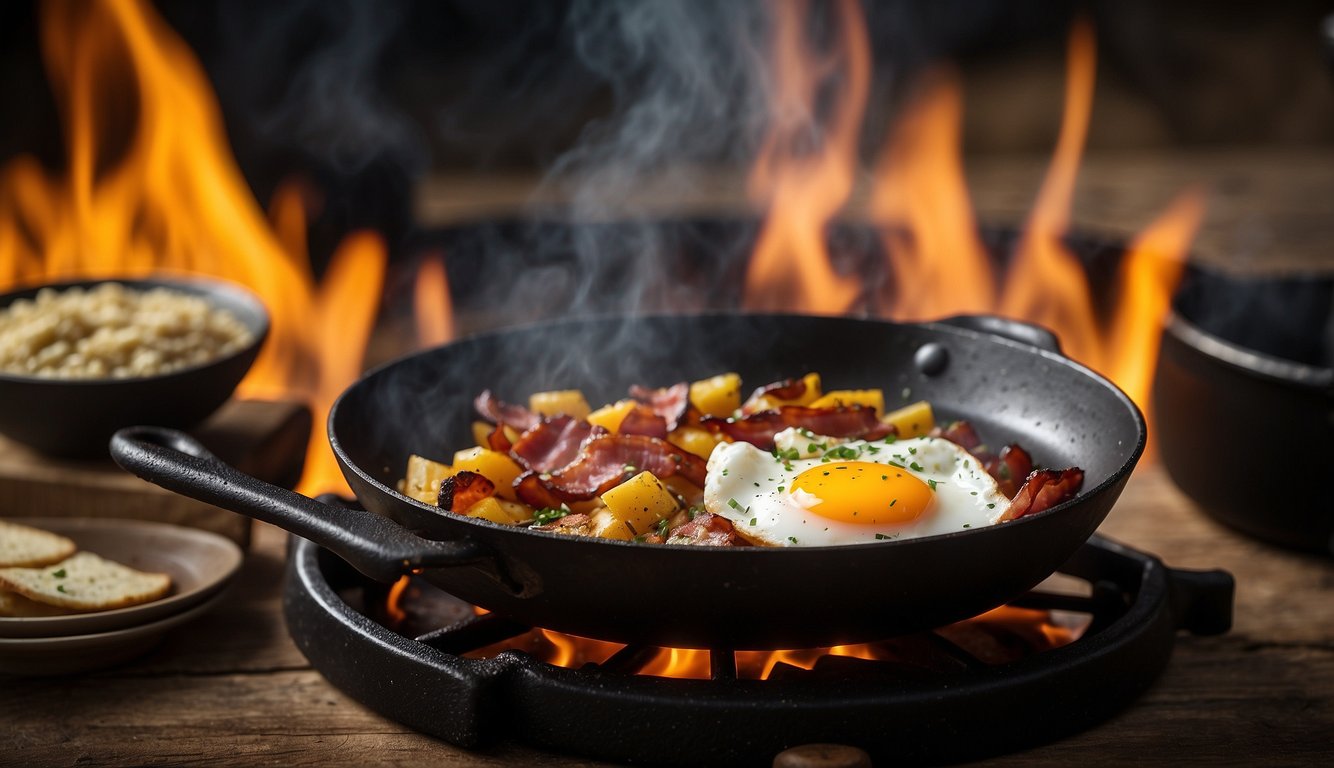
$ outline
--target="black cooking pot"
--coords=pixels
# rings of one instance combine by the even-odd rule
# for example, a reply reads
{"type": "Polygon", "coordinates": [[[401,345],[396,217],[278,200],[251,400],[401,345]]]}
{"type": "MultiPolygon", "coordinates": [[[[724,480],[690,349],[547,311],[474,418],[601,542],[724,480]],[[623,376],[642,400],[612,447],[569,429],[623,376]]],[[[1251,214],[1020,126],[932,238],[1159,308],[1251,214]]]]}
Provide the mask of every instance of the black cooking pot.
{"type": "Polygon", "coordinates": [[[1334,554],[1334,491],[1324,481],[1334,465],[1334,277],[1302,276],[1259,278],[1238,276],[1193,266],[1184,278],[1164,331],[1153,391],[1158,440],[1165,468],[1176,484],[1214,518],[1255,537],[1305,551],[1334,554]]]}
{"type": "Polygon", "coordinates": [[[153,428],[124,429],[111,440],[112,455],[122,466],[159,485],[284,527],[330,549],[372,578],[388,580],[419,567],[433,583],[465,600],[535,626],[622,642],[685,647],[791,648],[863,641],[958,621],[1008,601],[1055,571],[1094,531],[1115,502],[1145,444],[1145,425],[1136,406],[1107,380],[1060,354],[1055,338],[1043,329],[993,318],[957,318],[938,323],[902,324],[845,318],[768,315],[713,314],[567,321],[482,336],[416,354],[371,372],[342,395],[329,416],[329,440],[351,488],[368,512],[333,507],[259,482],[219,463],[183,435],[153,428]],[[816,371],[837,388],[879,387],[908,399],[929,399],[942,418],[967,418],[992,443],[1021,442],[1041,465],[1086,469],[1085,491],[1072,501],[1011,523],[919,539],[833,547],[717,548],[638,544],[533,531],[443,512],[394,491],[410,453],[441,457],[471,443],[472,399],[487,387],[503,399],[522,402],[531,391],[579,387],[593,403],[618,399],[630,383],[663,384],[735,371],[754,384],[816,371]]]}

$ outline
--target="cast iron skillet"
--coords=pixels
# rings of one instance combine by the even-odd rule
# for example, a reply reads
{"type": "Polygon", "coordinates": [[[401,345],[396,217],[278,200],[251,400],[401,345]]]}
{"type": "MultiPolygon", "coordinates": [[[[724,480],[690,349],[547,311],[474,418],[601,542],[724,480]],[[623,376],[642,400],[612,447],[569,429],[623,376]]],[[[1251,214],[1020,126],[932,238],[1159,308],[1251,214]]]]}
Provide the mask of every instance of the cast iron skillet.
{"type": "Polygon", "coordinates": [[[416,354],[375,370],[344,392],[329,416],[329,437],[338,462],[365,512],[331,506],[257,481],[220,463],[183,434],[152,428],[123,429],[111,442],[112,455],[123,467],[166,488],[285,527],[335,552],[368,576],[385,581],[420,567],[432,582],[462,599],[536,626],[611,640],[683,647],[748,648],[810,647],[867,640],[959,621],[1018,596],[1058,568],[1096,529],[1120,492],[1144,447],[1146,427],[1136,406],[1107,380],[1061,355],[1054,336],[1042,329],[984,316],[915,325],[856,319],[775,315],[716,314],[577,320],[490,334],[416,354]],[[484,387],[518,403],[535,390],[580,387],[594,404],[618,399],[630,383],[662,385],[730,370],[757,385],[815,370],[831,388],[882,387],[891,399],[930,399],[942,418],[967,417],[994,444],[1020,440],[1041,465],[1086,469],[1085,489],[1079,497],[1046,512],[1002,525],[920,539],[834,547],[722,549],[634,544],[530,531],[440,512],[394,491],[410,453],[444,458],[471,443],[472,400],[484,387]]]}

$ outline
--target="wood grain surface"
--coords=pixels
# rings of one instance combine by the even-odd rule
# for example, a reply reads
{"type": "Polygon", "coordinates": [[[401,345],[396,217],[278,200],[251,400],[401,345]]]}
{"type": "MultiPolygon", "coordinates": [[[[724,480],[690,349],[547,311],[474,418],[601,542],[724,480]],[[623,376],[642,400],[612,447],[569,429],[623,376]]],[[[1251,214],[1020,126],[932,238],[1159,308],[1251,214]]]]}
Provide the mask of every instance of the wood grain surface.
{"type": "MultiPolygon", "coordinates": [[[[209,764],[216,765],[299,765],[585,766],[599,764],[509,743],[483,752],[469,752],[387,721],[338,692],[312,669],[287,636],[281,617],[280,590],[286,535],[268,525],[256,525],[252,550],[238,582],[214,612],[171,633],[154,653],[119,668],[69,679],[0,678],[0,764],[32,766],[209,764]]],[[[1274,549],[1238,535],[1203,516],[1156,465],[1138,469],[1101,532],[1159,556],[1175,568],[1225,568],[1237,577],[1236,622],[1229,634],[1204,639],[1180,634],[1167,671],[1141,699],[1113,719],[1062,741],[992,761],[996,765],[1334,765],[1334,561],[1274,549]]],[[[1241,268],[1334,270],[1334,157],[1327,152],[1213,152],[1175,155],[1118,155],[1087,159],[1073,208],[1076,223],[1126,234],[1145,225],[1180,189],[1197,182],[1210,189],[1211,205],[1197,249],[1203,258],[1241,268]]],[[[418,208],[421,220],[429,225],[509,209],[532,188],[531,180],[439,179],[424,187],[418,208]]],[[[973,164],[968,170],[980,212],[992,219],[1022,219],[1046,164],[1036,157],[973,164]]],[[[703,210],[737,198],[738,185],[695,191],[703,210]]]]}

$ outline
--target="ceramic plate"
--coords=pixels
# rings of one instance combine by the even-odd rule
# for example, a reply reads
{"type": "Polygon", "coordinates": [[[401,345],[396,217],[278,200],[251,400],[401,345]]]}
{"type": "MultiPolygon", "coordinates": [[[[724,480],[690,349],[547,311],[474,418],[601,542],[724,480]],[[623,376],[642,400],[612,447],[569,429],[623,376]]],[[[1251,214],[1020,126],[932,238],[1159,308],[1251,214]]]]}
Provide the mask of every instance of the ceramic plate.
{"type": "Polygon", "coordinates": [[[148,623],[100,633],[57,637],[27,638],[0,638],[0,675],[39,676],[72,674],[107,667],[130,660],[152,649],[168,630],[204,614],[226,595],[217,590],[211,596],[182,611],[148,623]]]}
{"type": "Polygon", "coordinates": [[[156,622],[200,604],[221,591],[235,574],[244,559],[241,550],[230,540],[211,532],[154,522],[105,518],[5,518],[14,522],[48,530],[72,538],[80,548],[139,570],[168,573],[172,579],[172,591],[164,598],[137,606],[111,610],[62,616],[23,618],[0,617],[0,638],[45,638],[95,635],[156,622]]]}

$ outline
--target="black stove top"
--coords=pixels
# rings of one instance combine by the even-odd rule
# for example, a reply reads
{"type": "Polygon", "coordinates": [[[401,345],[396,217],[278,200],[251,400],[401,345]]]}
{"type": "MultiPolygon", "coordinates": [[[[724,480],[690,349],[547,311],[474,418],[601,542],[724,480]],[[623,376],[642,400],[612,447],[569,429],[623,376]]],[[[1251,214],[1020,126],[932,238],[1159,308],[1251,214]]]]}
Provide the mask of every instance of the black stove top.
{"type": "Polygon", "coordinates": [[[306,540],[294,539],[283,604],[290,634],[306,656],[327,679],[350,696],[387,717],[460,746],[474,748],[509,739],[557,751],[639,764],[768,765],[779,751],[804,744],[831,743],[859,746],[881,764],[949,762],[1009,752],[1059,739],[1108,718],[1146,691],[1167,664],[1178,629],[1201,635],[1225,632],[1231,623],[1233,581],[1228,573],[1173,570],[1149,555],[1095,535],[1061,570],[1060,580],[1081,589],[1034,590],[1010,606],[1044,611],[1072,627],[1066,639],[1015,657],[984,658],[958,634],[943,629],[886,643],[908,654],[874,659],[827,654],[806,667],[780,662],[761,680],[748,673],[739,653],[711,650],[705,679],[678,679],[646,674],[662,650],[629,645],[574,668],[558,667],[522,650],[501,650],[483,659],[477,652],[531,630],[495,614],[482,615],[442,592],[434,602],[440,626],[428,628],[383,619],[385,587],[366,579],[337,557],[306,540]]]}

